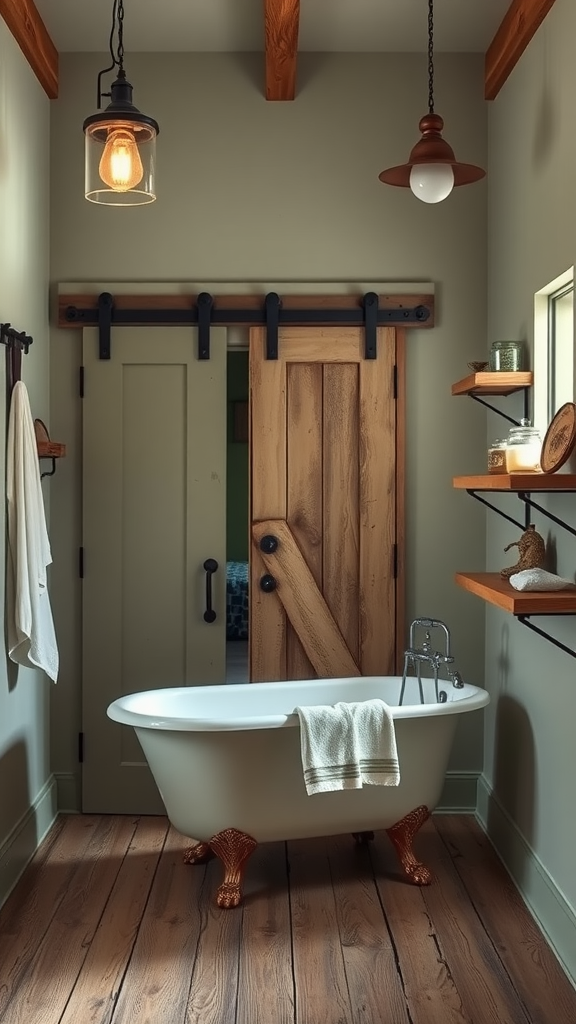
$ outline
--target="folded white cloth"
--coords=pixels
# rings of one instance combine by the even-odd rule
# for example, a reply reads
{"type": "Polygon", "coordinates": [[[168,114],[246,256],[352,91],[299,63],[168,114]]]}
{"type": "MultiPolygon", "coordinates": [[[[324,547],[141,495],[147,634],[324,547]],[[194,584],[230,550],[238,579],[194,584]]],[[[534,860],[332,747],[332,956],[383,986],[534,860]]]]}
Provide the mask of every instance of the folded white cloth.
{"type": "Polygon", "coordinates": [[[304,781],[308,795],[338,790],[358,789],[367,784],[392,786],[399,784],[400,774],[393,717],[389,707],[383,700],[373,699],[360,702],[340,702],[333,705],[301,706],[296,708],[300,722],[301,750],[304,781]]]}
{"type": "Polygon", "coordinates": [[[509,579],[511,586],[518,591],[551,591],[574,588],[575,584],[571,581],[558,576],[543,569],[539,568],[534,568],[521,571],[512,575],[509,579]]]}
{"type": "Polygon", "coordinates": [[[49,541],[46,526],[35,433],[26,386],[18,381],[12,391],[9,417],[7,449],[7,480],[6,484],[9,560],[7,576],[7,600],[6,605],[8,650],[11,660],[24,666],[43,669],[54,682],[58,677],[59,658],[47,586],[47,567],[52,561],[49,541]]]}

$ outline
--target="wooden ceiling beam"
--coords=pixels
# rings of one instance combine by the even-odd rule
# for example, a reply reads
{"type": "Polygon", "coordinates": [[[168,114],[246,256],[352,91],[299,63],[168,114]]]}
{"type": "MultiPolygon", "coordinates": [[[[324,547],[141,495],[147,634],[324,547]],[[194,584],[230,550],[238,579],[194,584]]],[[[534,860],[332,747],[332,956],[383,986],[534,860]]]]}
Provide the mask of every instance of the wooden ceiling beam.
{"type": "Polygon", "coordinates": [[[265,28],[266,100],[293,100],[295,96],[300,4],[300,0],[264,0],[265,28]]]}
{"type": "Polygon", "coordinates": [[[540,25],[556,0],[513,0],[510,5],[485,55],[485,100],[494,100],[540,25]]]}
{"type": "Polygon", "coordinates": [[[54,100],[58,95],[58,53],[33,0],[0,0],[0,14],[20,47],[29,64],[49,98],[54,100]]]}

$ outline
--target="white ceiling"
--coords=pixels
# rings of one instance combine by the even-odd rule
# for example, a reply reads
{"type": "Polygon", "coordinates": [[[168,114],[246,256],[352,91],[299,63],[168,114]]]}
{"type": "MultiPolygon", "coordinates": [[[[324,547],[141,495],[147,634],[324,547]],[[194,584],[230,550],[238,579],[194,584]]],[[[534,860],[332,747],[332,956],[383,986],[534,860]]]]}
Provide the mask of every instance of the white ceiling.
{"type": "MultiPolygon", "coordinates": [[[[264,0],[124,0],[124,45],[127,56],[131,52],[264,51],[264,0]]],[[[427,50],[428,0],[300,0],[299,51],[358,52],[405,52],[427,50]]],[[[434,42],[436,51],[485,51],[512,0],[434,0],[434,42]]],[[[58,51],[107,51],[111,26],[112,0],[34,0],[58,51]]]]}

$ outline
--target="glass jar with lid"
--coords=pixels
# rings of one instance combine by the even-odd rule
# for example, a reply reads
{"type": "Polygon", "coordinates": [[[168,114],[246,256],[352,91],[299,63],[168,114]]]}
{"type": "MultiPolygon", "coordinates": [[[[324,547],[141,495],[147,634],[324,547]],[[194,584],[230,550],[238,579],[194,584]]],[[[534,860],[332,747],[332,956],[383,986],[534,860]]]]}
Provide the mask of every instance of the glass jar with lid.
{"type": "Polygon", "coordinates": [[[489,365],[491,371],[496,371],[515,372],[523,369],[523,356],[522,343],[518,341],[495,341],[491,347],[489,355],[489,365]]]}
{"type": "Polygon", "coordinates": [[[508,473],[521,472],[541,472],[540,458],[542,439],[539,430],[531,425],[529,419],[522,419],[519,425],[511,428],[508,436],[506,450],[506,465],[508,473]]]}
{"type": "Polygon", "coordinates": [[[488,453],[487,466],[489,474],[507,474],[506,458],[507,444],[507,439],[497,439],[490,444],[488,448],[488,453]]]}

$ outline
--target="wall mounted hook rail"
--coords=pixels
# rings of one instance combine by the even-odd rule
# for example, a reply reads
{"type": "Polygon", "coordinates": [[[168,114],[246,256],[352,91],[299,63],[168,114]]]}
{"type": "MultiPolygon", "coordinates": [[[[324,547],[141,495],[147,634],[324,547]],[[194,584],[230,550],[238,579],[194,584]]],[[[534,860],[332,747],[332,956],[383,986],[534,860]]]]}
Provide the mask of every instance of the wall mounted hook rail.
{"type": "Polygon", "coordinates": [[[29,349],[33,342],[32,337],[23,332],[16,331],[9,323],[1,323],[0,328],[0,343],[6,347],[6,386],[7,396],[10,397],[14,386],[21,378],[21,364],[22,354],[28,354],[29,349]]]}
{"type": "Polygon", "coordinates": [[[0,343],[12,348],[16,348],[28,355],[29,348],[33,342],[33,338],[24,332],[19,332],[12,328],[10,323],[2,323],[0,326],[0,343]]]}

